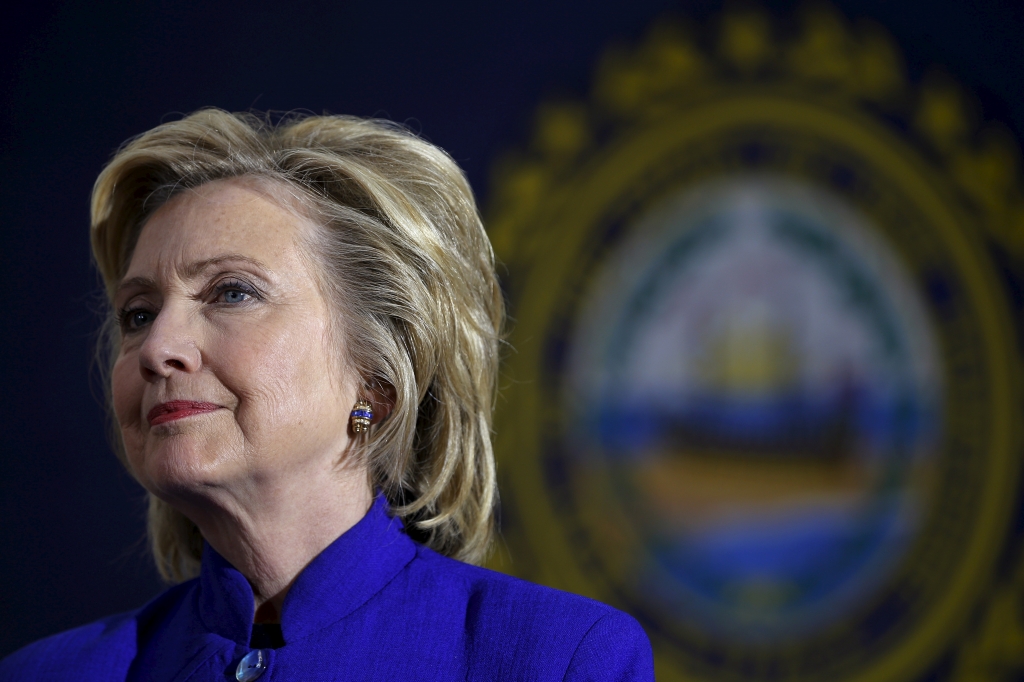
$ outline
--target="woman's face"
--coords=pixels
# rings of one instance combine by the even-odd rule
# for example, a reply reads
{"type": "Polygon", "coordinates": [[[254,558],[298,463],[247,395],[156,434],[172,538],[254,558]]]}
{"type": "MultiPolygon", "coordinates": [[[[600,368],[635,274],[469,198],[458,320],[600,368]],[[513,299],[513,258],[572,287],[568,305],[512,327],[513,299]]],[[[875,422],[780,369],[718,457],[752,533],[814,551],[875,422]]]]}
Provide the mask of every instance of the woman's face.
{"type": "Polygon", "coordinates": [[[132,471],[145,488],[168,501],[209,496],[221,492],[254,493],[257,486],[307,478],[335,468],[349,444],[348,416],[356,399],[357,378],[343,368],[340,349],[331,333],[329,305],[319,290],[302,245],[315,226],[253,180],[217,181],[175,196],[147,221],[114,301],[121,316],[121,350],[112,377],[114,407],[132,471]]]}

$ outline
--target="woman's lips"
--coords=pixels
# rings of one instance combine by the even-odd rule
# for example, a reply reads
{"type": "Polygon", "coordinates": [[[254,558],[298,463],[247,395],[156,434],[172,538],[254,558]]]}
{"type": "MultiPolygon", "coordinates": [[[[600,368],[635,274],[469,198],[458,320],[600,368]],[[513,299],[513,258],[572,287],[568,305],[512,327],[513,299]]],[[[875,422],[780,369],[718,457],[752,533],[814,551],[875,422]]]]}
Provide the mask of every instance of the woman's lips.
{"type": "Polygon", "coordinates": [[[179,400],[160,404],[151,409],[147,416],[150,426],[154,426],[167,422],[216,410],[220,408],[218,405],[206,402],[179,400]]]}

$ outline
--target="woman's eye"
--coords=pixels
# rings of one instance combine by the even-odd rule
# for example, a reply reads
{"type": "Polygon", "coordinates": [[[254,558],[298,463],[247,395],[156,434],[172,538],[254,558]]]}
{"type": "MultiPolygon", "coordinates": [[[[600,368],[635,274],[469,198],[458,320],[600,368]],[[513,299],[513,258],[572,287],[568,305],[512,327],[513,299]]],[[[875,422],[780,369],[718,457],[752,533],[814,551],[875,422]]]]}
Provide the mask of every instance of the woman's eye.
{"type": "Polygon", "coordinates": [[[249,298],[249,293],[235,289],[230,289],[222,292],[222,297],[225,303],[239,303],[243,302],[249,298]]]}
{"type": "Polygon", "coordinates": [[[246,285],[237,281],[229,281],[223,283],[216,288],[215,293],[215,298],[216,302],[228,304],[240,304],[248,302],[257,297],[254,291],[246,285]]]}
{"type": "Polygon", "coordinates": [[[122,311],[121,317],[121,326],[123,331],[127,332],[136,331],[150,324],[155,317],[155,313],[148,310],[140,309],[122,311]]]}

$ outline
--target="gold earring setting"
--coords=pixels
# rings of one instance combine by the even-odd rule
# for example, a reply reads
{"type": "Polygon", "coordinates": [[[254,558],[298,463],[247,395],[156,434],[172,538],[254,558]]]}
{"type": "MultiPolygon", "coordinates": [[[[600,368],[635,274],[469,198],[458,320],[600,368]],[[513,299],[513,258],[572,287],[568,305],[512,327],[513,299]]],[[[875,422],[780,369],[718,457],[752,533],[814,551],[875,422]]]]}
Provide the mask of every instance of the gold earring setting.
{"type": "Polygon", "coordinates": [[[372,405],[368,401],[362,400],[358,400],[355,404],[350,416],[351,422],[351,426],[353,433],[359,434],[368,431],[373,417],[372,405]]]}

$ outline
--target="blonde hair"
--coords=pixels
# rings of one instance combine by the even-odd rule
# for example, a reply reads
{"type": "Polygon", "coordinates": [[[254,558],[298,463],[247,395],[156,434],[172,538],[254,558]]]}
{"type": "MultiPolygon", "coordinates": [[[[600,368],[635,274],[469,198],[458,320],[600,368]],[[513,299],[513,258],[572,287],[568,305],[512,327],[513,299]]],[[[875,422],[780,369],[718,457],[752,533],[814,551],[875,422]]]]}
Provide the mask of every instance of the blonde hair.
{"type": "MultiPolygon", "coordinates": [[[[98,177],[93,191],[91,240],[94,256],[111,301],[144,223],[157,209],[178,193],[215,180],[241,177],[269,181],[291,190],[320,228],[310,249],[325,291],[343,321],[345,362],[359,374],[369,391],[393,386],[396,400],[391,414],[352,455],[365,458],[373,486],[381,490],[412,536],[441,553],[472,563],[482,562],[491,540],[496,493],[491,427],[504,307],[494,268],[494,258],[467,181],[455,162],[443,151],[390,122],[339,116],[288,117],[276,124],[256,116],[206,108],[177,121],[158,126],[125,144],[98,177]]],[[[158,570],[167,580],[180,581],[198,574],[203,539],[194,523],[169,505],[150,494],[149,535],[158,570]]],[[[120,350],[112,314],[105,333],[108,368],[120,350]]],[[[115,429],[120,459],[127,465],[119,435],[115,429]]]]}

